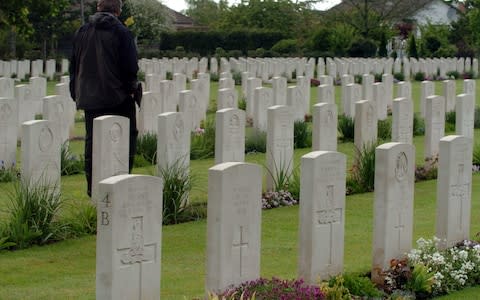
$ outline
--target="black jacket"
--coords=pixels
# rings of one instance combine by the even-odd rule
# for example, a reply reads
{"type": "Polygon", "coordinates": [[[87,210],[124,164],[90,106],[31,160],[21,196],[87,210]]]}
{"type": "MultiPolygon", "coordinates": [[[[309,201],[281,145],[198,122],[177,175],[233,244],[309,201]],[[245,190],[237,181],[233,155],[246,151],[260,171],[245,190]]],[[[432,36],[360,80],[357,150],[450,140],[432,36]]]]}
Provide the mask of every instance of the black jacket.
{"type": "Polygon", "coordinates": [[[129,30],[112,14],[103,12],[98,12],[91,17],[88,23],[79,28],[74,37],[72,55],[70,62],[70,91],[72,98],[76,101],[78,109],[91,110],[102,109],[116,106],[125,101],[133,101],[131,97],[137,87],[137,75],[138,69],[136,48],[133,36],[129,30]]]}

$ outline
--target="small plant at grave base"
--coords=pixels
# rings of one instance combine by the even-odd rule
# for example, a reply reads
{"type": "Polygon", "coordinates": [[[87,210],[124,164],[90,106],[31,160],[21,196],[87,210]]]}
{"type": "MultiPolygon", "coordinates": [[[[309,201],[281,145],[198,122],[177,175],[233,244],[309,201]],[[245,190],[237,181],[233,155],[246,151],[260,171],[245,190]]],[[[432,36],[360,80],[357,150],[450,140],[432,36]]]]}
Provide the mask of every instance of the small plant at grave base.
{"type": "Polygon", "coordinates": [[[457,79],[461,76],[460,75],[458,71],[450,71],[446,73],[446,74],[449,79],[457,79]]]}
{"type": "Polygon", "coordinates": [[[10,182],[14,181],[18,178],[20,174],[18,169],[15,166],[15,162],[14,164],[13,162],[11,166],[6,166],[4,160],[0,161],[0,182],[10,182]]]}
{"type": "Polygon", "coordinates": [[[377,134],[378,138],[384,140],[384,141],[391,140],[392,127],[391,126],[391,120],[387,118],[388,119],[383,120],[379,120],[378,123],[377,130],[377,134]]]}
{"type": "Polygon", "coordinates": [[[192,176],[189,171],[189,167],[184,162],[186,158],[179,158],[172,164],[164,168],[159,168],[159,174],[163,181],[164,186],[163,193],[163,224],[176,224],[181,222],[185,217],[185,213],[188,202],[189,193],[192,188],[192,176]]]}
{"type": "Polygon", "coordinates": [[[288,206],[292,206],[298,204],[298,201],[294,199],[291,193],[287,191],[271,191],[263,193],[262,198],[262,209],[271,209],[279,207],[288,206]]]}
{"type": "Polygon", "coordinates": [[[360,189],[356,192],[368,192],[373,191],[374,187],[375,169],[375,152],[377,144],[375,143],[370,143],[369,145],[365,145],[362,150],[355,147],[355,161],[352,167],[352,171],[351,171],[353,182],[354,180],[357,184],[356,186],[360,189]]]}
{"type": "Polygon", "coordinates": [[[241,98],[238,102],[238,108],[245,111],[246,109],[246,100],[243,96],[242,99],[241,98]]]}
{"type": "Polygon", "coordinates": [[[255,128],[251,129],[253,130],[247,132],[245,142],[245,153],[258,153],[256,152],[265,153],[266,151],[266,141],[267,135],[265,131],[262,131],[255,128]]]}
{"type": "Polygon", "coordinates": [[[137,139],[136,154],[139,156],[143,157],[150,165],[154,165],[156,163],[157,143],[157,135],[154,133],[147,132],[147,133],[140,135],[138,135],[137,139]]]}
{"type": "Polygon", "coordinates": [[[480,107],[478,106],[475,107],[474,120],[474,128],[476,129],[480,128],[480,107]]]}
{"type": "Polygon", "coordinates": [[[282,160],[278,166],[277,163],[274,159],[273,161],[273,170],[271,170],[267,167],[266,169],[273,182],[273,191],[288,191],[288,187],[291,179],[292,173],[291,166],[292,160],[285,164],[282,160]]]}
{"type": "Polygon", "coordinates": [[[345,142],[354,140],[354,122],[353,118],[350,117],[343,114],[339,116],[338,121],[338,130],[341,134],[341,140],[345,142]]]}
{"type": "MultiPolygon", "coordinates": [[[[234,297],[237,295],[233,295],[229,297],[216,295],[215,293],[209,293],[207,300],[233,300],[237,299],[234,297]]],[[[244,293],[243,292],[240,296],[239,300],[256,300],[255,293],[250,297],[246,297],[244,293]]],[[[193,299],[196,300],[201,300],[199,299],[193,299]]]]}
{"type": "Polygon", "coordinates": [[[219,75],[214,73],[211,73],[210,76],[211,81],[216,82],[220,81],[219,80],[219,75]]]}
{"type": "Polygon", "coordinates": [[[423,166],[417,166],[415,170],[415,182],[426,180],[436,179],[437,178],[438,166],[438,155],[436,155],[436,156],[428,158],[425,159],[425,162],[423,166]]]}
{"type": "Polygon", "coordinates": [[[137,77],[138,81],[142,81],[145,82],[145,77],[146,79],[145,72],[141,71],[138,71],[137,73],[137,77]]]}
{"type": "Polygon", "coordinates": [[[311,123],[312,121],[312,114],[306,113],[304,117],[304,122],[311,123]]]}
{"type": "Polygon", "coordinates": [[[71,210],[71,214],[62,219],[62,223],[68,228],[67,235],[65,238],[74,238],[83,236],[96,234],[97,228],[97,212],[95,206],[89,202],[85,202],[78,205],[74,205],[71,210]]]}
{"type": "Polygon", "coordinates": [[[465,79],[475,79],[474,72],[472,71],[466,71],[462,74],[462,78],[465,79]]]}
{"type": "Polygon", "coordinates": [[[230,288],[217,296],[236,300],[245,299],[249,299],[253,296],[257,299],[271,299],[294,300],[300,299],[305,300],[315,300],[326,299],[325,295],[318,286],[310,285],[306,284],[302,279],[284,280],[276,278],[268,279],[260,278],[256,280],[243,283],[238,286],[230,288]]]}
{"type": "Polygon", "coordinates": [[[323,282],[320,284],[320,288],[321,292],[325,295],[325,299],[332,300],[348,300],[352,299],[352,295],[350,294],[349,290],[345,285],[345,281],[342,275],[340,275],[330,279],[329,281],[323,282]]]}
{"type": "Polygon", "coordinates": [[[381,73],[375,73],[374,76],[374,81],[377,82],[382,82],[382,78],[383,74],[381,73]]]}
{"type": "Polygon", "coordinates": [[[416,298],[418,299],[445,294],[471,286],[478,284],[480,280],[480,244],[476,242],[467,240],[458,243],[453,247],[443,250],[440,249],[439,245],[445,242],[434,237],[431,241],[420,238],[417,242],[417,248],[410,251],[404,259],[392,261],[391,268],[385,272],[385,290],[389,292],[402,289],[407,290],[415,294],[416,298]]]}
{"type": "Polygon", "coordinates": [[[310,85],[316,87],[317,87],[321,84],[320,80],[313,78],[311,78],[310,81],[310,85]]]}
{"type": "Polygon", "coordinates": [[[413,118],[413,136],[423,136],[425,133],[425,126],[424,119],[420,117],[418,113],[414,113],[413,118]]]}
{"type": "Polygon", "coordinates": [[[30,183],[23,181],[19,181],[15,182],[13,190],[9,194],[9,200],[7,207],[5,222],[2,226],[3,238],[7,237],[7,242],[15,244],[10,248],[21,249],[26,248],[32,245],[41,245],[53,241],[59,240],[59,236],[63,235],[66,229],[64,225],[57,220],[58,213],[63,204],[63,202],[56,188],[51,186],[41,180],[34,183],[30,183]]]}
{"type": "Polygon", "coordinates": [[[445,117],[445,122],[452,126],[453,126],[453,130],[455,128],[456,118],[456,112],[454,111],[448,111],[450,112],[446,112],[445,117]]]}
{"type": "Polygon", "coordinates": [[[191,146],[190,159],[194,160],[197,159],[202,159],[214,157],[215,151],[215,122],[212,120],[204,123],[205,128],[197,128],[192,134],[191,139],[191,146]]]}
{"type": "Polygon", "coordinates": [[[77,156],[70,152],[68,142],[64,142],[61,147],[61,176],[68,175],[66,176],[71,175],[83,173],[84,169],[85,163],[83,156],[81,156],[77,157],[77,156]]]}
{"type": "Polygon", "coordinates": [[[380,298],[385,294],[377,288],[376,288],[375,284],[371,281],[369,277],[358,274],[344,274],[343,277],[344,281],[343,285],[348,289],[349,293],[353,296],[361,297],[370,299],[375,298],[380,298]]]}
{"type": "Polygon", "coordinates": [[[300,197],[301,177],[299,168],[298,167],[293,170],[288,187],[288,191],[289,191],[293,198],[297,200],[297,202],[299,201],[300,197]]]}
{"type": "Polygon", "coordinates": [[[480,166],[480,143],[476,143],[473,150],[473,157],[472,161],[473,165],[480,166]]]}
{"type": "Polygon", "coordinates": [[[399,72],[398,73],[394,73],[394,79],[398,81],[404,81],[405,79],[405,77],[403,73],[399,72]]]}
{"type": "Polygon", "coordinates": [[[167,71],[166,74],[166,79],[168,80],[172,80],[173,78],[173,73],[169,71],[167,71]]]}
{"type": "Polygon", "coordinates": [[[85,122],[85,115],[83,111],[79,112],[75,117],[75,123],[78,123],[85,122]]]}
{"type": "Polygon", "coordinates": [[[416,74],[415,72],[414,79],[416,81],[420,81],[420,82],[425,80],[426,78],[425,73],[421,72],[417,72],[416,74]]]}
{"type": "Polygon", "coordinates": [[[232,78],[234,81],[236,86],[237,85],[241,85],[242,83],[242,79],[241,72],[236,71],[232,73],[232,78]]]}
{"type": "Polygon", "coordinates": [[[363,78],[363,76],[361,75],[354,75],[354,83],[358,84],[362,84],[363,78]]]}
{"type": "Polygon", "coordinates": [[[309,127],[307,123],[302,121],[295,121],[294,124],[294,147],[295,149],[306,148],[311,147],[312,143],[311,138],[311,133],[309,129],[309,127]]]}

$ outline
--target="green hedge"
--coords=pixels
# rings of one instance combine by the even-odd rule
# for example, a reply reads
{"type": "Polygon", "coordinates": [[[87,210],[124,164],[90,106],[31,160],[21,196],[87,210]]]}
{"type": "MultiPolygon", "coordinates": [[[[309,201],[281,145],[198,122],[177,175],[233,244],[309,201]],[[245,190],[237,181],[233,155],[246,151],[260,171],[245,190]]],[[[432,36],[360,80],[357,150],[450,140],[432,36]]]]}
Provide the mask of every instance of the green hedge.
{"type": "Polygon", "coordinates": [[[217,31],[204,32],[198,31],[189,31],[167,32],[161,34],[159,47],[161,51],[170,50],[174,50],[177,46],[182,46],[186,52],[195,52],[203,56],[214,54],[217,47],[220,47],[226,50],[240,50],[243,54],[247,54],[248,50],[254,50],[260,48],[269,49],[279,41],[286,38],[285,34],[281,32],[269,31],[251,31],[245,30],[243,31],[233,31],[229,32],[217,31]]]}

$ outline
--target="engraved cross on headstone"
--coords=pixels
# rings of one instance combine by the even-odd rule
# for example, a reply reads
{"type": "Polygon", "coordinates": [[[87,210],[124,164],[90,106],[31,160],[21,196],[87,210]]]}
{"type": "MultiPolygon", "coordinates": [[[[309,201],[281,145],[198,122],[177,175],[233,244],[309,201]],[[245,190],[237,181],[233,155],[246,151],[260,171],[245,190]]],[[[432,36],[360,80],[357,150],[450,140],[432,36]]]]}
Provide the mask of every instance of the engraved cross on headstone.
{"type": "Polygon", "coordinates": [[[243,275],[243,269],[242,267],[244,263],[243,258],[243,257],[245,253],[243,253],[244,249],[248,248],[248,242],[244,237],[243,231],[244,227],[240,225],[239,238],[236,242],[235,239],[232,245],[234,250],[236,250],[235,253],[238,251],[239,255],[239,269],[238,267],[240,277],[244,276],[243,275]]]}
{"type": "Polygon", "coordinates": [[[402,221],[402,217],[400,212],[397,216],[398,216],[398,222],[395,223],[397,223],[394,227],[394,229],[398,232],[398,236],[397,247],[399,249],[401,245],[402,232],[405,228],[405,226],[402,221]]]}
{"type": "MultiPolygon", "coordinates": [[[[131,223],[130,242],[131,243],[129,248],[122,248],[117,250],[120,254],[120,262],[121,266],[130,266],[139,263],[139,282],[142,283],[142,264],[146,262],[150,262],[156,260],[156,255],[155,251],[156,245],[155,243],[151,244],[145,244],[144,242],[143,219],[142,215],[137,217],[132,217],[130,220],[131,223]]],[[[137,299],[142,299],[142,289],[140,284],[139,293],[139,298],[137,299]]]]}
{"type": "Polygon", "coordinates": [[[339,224],[341,220],[342,210],[341,208],[335,208],[334,199],[334,185],[330,185],[326,187],[326,204],[327,208],[323,210],[316,211],[317,217],[317,226],[324,227],[322,226],[329,225],[329,241],[328,245],[330,245],[329,250],[329,257],[328,266],[331,266],[333,263],[334,250],[332,249],[334,240],[334,225],[339,224]]]}

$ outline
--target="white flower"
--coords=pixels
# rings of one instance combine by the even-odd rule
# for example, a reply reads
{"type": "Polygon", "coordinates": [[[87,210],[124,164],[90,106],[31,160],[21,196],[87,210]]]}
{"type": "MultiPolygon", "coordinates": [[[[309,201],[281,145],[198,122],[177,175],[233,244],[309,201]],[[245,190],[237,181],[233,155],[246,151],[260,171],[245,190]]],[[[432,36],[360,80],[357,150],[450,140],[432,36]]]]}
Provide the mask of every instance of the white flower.
{"type": "Polygon", "coordinates": [[[468,252],[464,250],[462,250],[458,252],[458,255],[460,259],[465,260],[468,258],[468,252]]]}
{"type": "Polygon", "coordinates": [[[445,263],[445,259],[444,258],[439,252],[435,252],[432,256],[432,260],[434,264],[439,265],[443,265],[445,263]]]}

